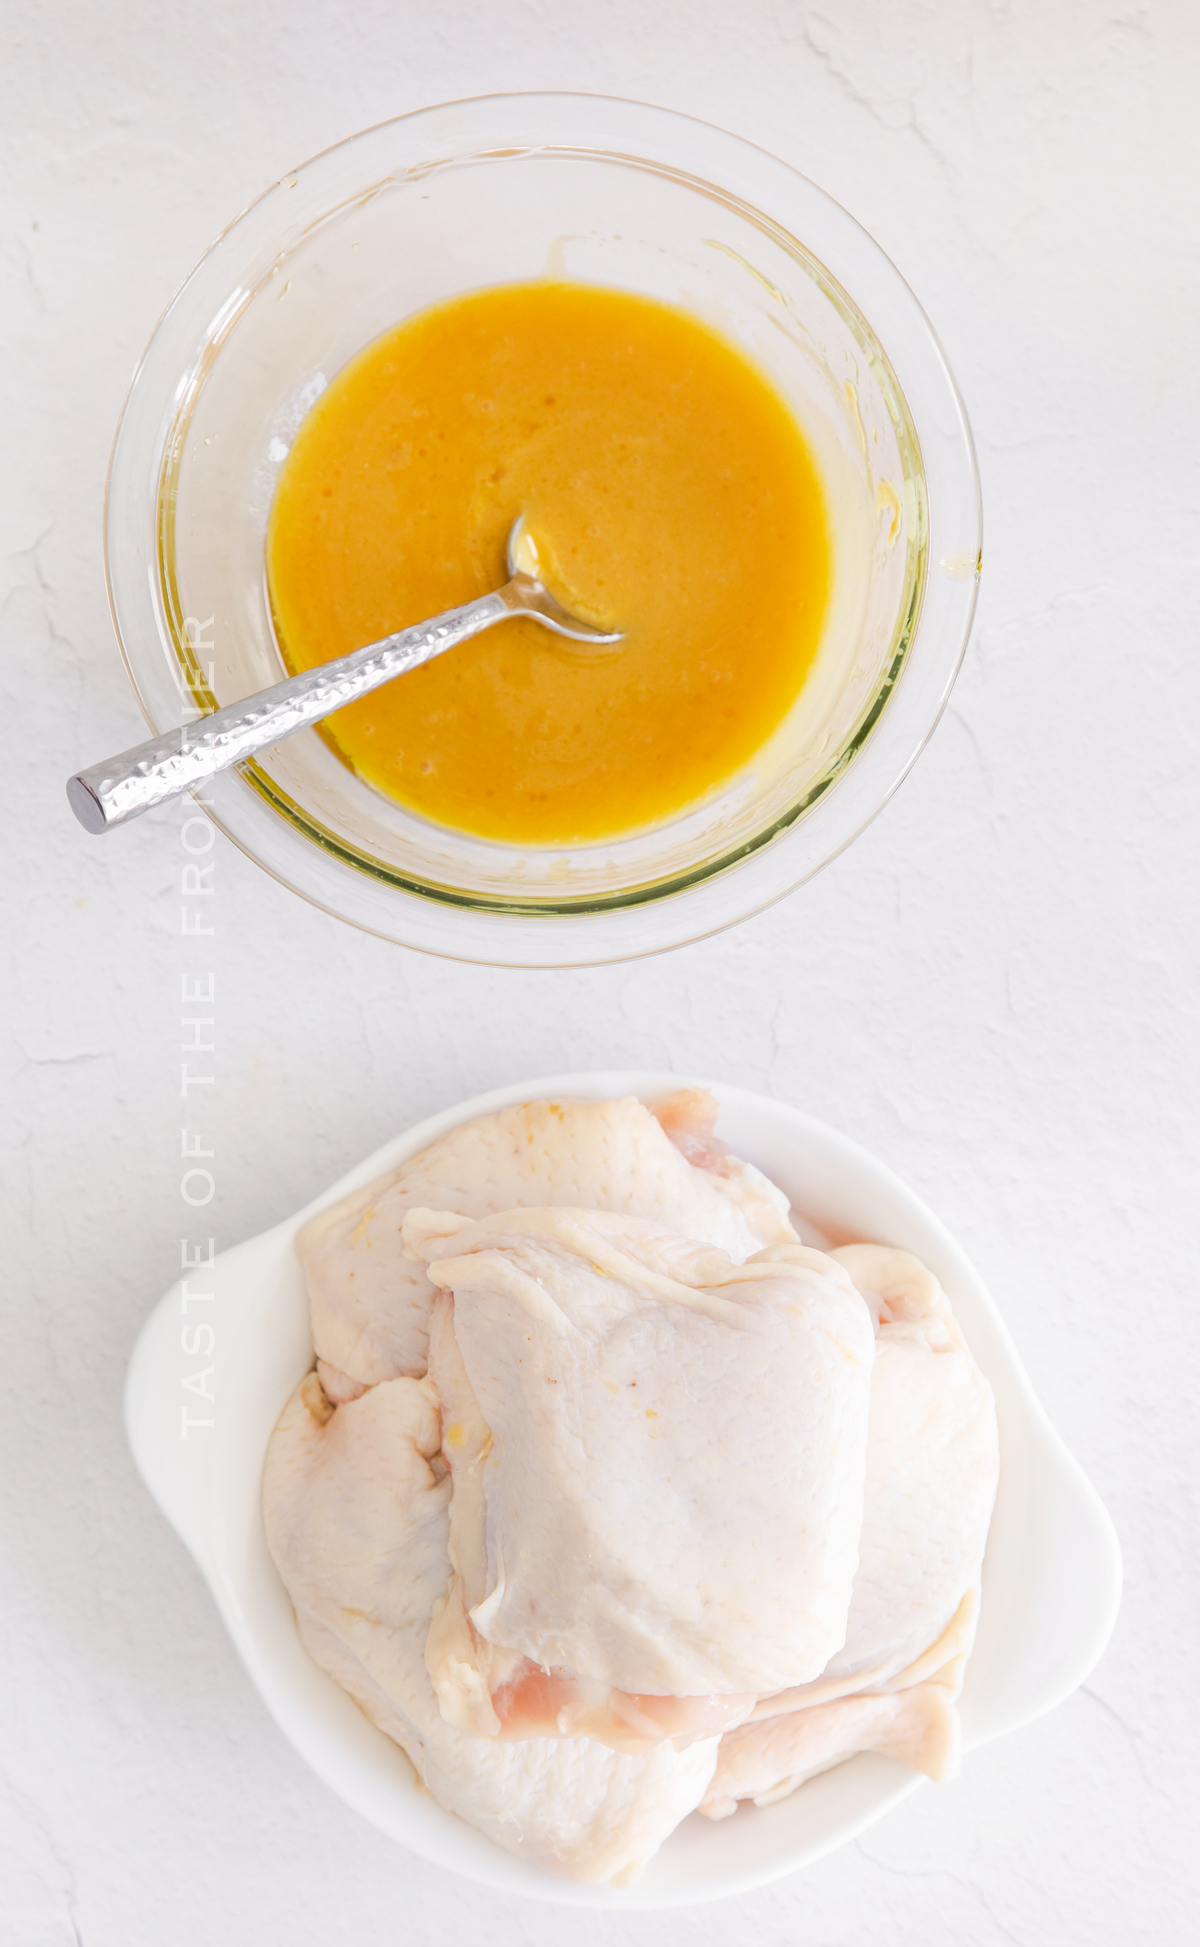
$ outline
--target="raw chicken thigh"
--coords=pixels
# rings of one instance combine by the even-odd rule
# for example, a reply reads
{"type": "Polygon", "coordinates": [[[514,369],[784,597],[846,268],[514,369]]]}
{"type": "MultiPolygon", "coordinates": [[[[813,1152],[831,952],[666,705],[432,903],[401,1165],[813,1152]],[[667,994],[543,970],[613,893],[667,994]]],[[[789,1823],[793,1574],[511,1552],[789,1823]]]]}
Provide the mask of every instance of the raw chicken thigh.
{"type": "Polygon", "coordinates": [[[431,1610],[450,1578],[446,1541],[450,1484],[440,1460],[441,1425],[438,1402],[428,1381],[394,1379],[333,1410],[313,1373],[294,1392],[272,1438],[264,1475],[264,1508],[269,1546],[294,1606],[301,1638],[312,1657],[407,1752],[433,1796],[507,1849],[550,1871],[584,1881],[609,1881],[633,1874],[699,1801],[713,1771],[718,1743],[714,1737],[678,1753],[668,1741],[639,1756],[621,1754],[584,1738],[506,1742],[465,1736],[442,1718],[422,1654],[431,1610]]]}
{"type": "Polygon", "coordinates": [[[691,1810],[723,1818],[744,1798],[765,1804],[857,1750],[877,1750],[939,1778],[955,1769],[962,1668],[972,1643],[998,1463],[994,1402],[934,1278],[907,1253],[864,1244],[825,1254],[798,1243],[782,1193],[715,1140],[713,1098],[688,1089],[649,1110],[635,1100],[525,1104],[453,1130],[384,1180],[309,1222],[297,1240],[311,1299],[317,1366],[294,1392],[273,1435],[263,1480],[267,1538],[310,1654],[407,1753],[437,1801],[521,1857],[574,1879],[625,1884],[691,1810]]]}
{"type": "Polygon", "coordinates": [[[728,1735],[703,1809],[716,1818],[732,1811],[740,1797],[764,1804],[786,1795],[801,1781],[858,1750],[880,1750],[938,1779],[957,1770],[959,1731],[955,1703],[974,1636],[984,1549],[998,1481],[998,1438],[993,1395],[969,1352],[940,1285],[910,1253],[857,1244],[834,1251],[879,1321],[872,1381],[865,1500],[856,1576],[844,1643],[816,1682],[759,1700],[750,1722],[728,1735]]]}
{"type": "Polygon", "coordinates": [[[512,1209],[555,1205],[621,1212],[672,1227],[688,1237],[718,1246],[739,1262],[767,1244],[793,1239],[786,1198],[755,1169],[729,1156],[711,1136],[716,1106],[705,1091],[687,1090],[659,1104],[657,1116],[636,1099],[521,1104],[475,1120],[443,1136],[391,1174],[316,1216],[300,1231],[296,1246],[308,1285],[315,1348],[334,1396],[351,1398],[361,1386],[400,1375],[420,1376],[426,1369],[432,1287],[422,1265],[405,1254],[400,1231],[409,1208],[426,1207],[478,1219],[512,1209]]]}
{"type": "Polygon", "coordinates": [[[773,1247],[737,1266],[722,1252],[611,1213],[523,1211],[469,1225],[438,1213],[411,1212],[403,1236],[453,1298],[453,1350],[438,1330],[429,1375],[443,1400],[455,1399],[446,1445],[454,1480],[450,1551],[468,1572],[452,1585],[447,1611],[454,1621],[434,1684],[455,1721],[494,1733],[476,1678],[469,1635],[521,1655],[535,1683],[539,1671],[565,1672],[627,1694],[679,1698],[752,1694],[817,1675],[843,1640],[861,1523],[873,1334],[869,1310],[840,1266],[797,1243],[773,1247]]]}

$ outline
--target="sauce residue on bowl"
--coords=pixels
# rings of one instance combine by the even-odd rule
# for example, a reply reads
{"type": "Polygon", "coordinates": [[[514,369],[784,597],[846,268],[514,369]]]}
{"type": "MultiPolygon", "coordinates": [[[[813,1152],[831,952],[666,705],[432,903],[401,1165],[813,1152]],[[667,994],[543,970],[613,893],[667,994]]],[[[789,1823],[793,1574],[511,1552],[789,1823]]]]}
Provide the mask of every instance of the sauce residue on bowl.
{"type": "Polygon", "coordinates": [[[268,582],[277,637],[289,669],[308,668],[487,592],[506,580],[505,541],[514,519],[525,513],[549,588],[578,614],[625,632],[618,651],[579,651],[527,621],[506,622],[335,714],[322,729],[339,756],[371,786],[432,821],[509,844],[562,845],[610,838],[670,819],[728,781],[759,751],[791,710],[816,655],[830,590],[831,548],[825,500],[813,454],[788,407],[753,363],[715,332],[677,308],[608,288],[542,281],[487,289],[418,314],[376,339],[338,374],[303,423],[280,474],[267,539],[268,582]]]}

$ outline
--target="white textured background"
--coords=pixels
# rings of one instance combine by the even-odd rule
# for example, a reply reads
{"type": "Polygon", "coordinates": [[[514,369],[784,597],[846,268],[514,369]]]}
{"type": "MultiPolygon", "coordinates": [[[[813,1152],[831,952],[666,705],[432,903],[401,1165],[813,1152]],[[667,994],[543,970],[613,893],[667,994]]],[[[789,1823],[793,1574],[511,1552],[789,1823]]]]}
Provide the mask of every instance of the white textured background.
{"type": "Polygon", "coordinates": [[[1196,898],[1200,11],[1190,0],[824,0],[403,0],[338,8],[308,0],[6,2],[0,88],[4,196],[0,620],[4,809],[4,1384],[0,1431],[0,1938],[19,1947],[273,1947],[274,1942],[599,1944],[857,1947],[1183,1943],[1194,1918],[1197,1554],[1188,1441],[1197,1367],[1196,898]],[[444,965],[362,936],[301,903],[220,840],[216,873],[218,1237],[227,1245],[274,1222],[407,1122],[506,1079],[583,1065],[675,1065],[774,1093],[825,1117],[879,1153],[931,1201],[990,1280],[1046,1405],[1114,1512],[1126,1554],[1128,1589],[1113,1646],[1084,1690],[1051,1718],[971,1758],[957,1785],[922,1791],[857,1844],[742,1904],[620,1920],[504,1901],[427,1869],[361,1824],[307,1772],[252,1695],[189,1561],[135,1479],[119,1423],[123,1367],[143,1315],[178,1271],[178,814],[167,811],[100,843],[77,830],[62,798],[66,772],[143,734],[105,610],[99,514],[108,446],[131,368],[171,291],[229,217],[288,167],[356,128],[441,98],[506,88],[561,86],[630,94],[717,121],[777,152],[846,203],[890,253],[936,321],[980,444],[987,528],[980,620],[949,713],[909,783],[852,851],[787,903],[729,935],[660,960],[596,972],[529,974],[444,965]]]}

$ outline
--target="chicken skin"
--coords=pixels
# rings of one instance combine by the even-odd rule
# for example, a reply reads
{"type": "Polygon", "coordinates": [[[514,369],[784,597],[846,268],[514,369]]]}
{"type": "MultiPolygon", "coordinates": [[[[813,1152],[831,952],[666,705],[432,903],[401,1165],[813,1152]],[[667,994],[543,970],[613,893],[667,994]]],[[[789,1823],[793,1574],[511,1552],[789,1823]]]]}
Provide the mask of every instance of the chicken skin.
{"type": "Polygon", "coordinates": [[[879,1750],[939,1780],[954,1775],[959,1753],[958,1695],[978,1613],[983,1556],[999,1474],[998,1432],[992,1391],[970,1355],[942,1289],[910,1253],[857,1244],[834,1251],[878,1321],[867,1448],[866,1486],[859,1558],[844,1642],[816,1681],[759,1700],[750,1720],[727,1737],[703,1810],[723,1817],[744,1797],[763,1805],[785,1795],[804,1779],[859,1750],[879,1750]]]}
{"type": "Polygon", "coordinates": [[[440,1458],[441,1414],[430,1382],[404,1378],[382,1383],[351,1402],[334,1408],[311,1372],[291,1397],[272,1438],[264,1476],[264,1513],[270,1550],[293,1603],[301,1638],[312,1657],[407,1754],[433,1797],[508,1850],[550,1872],[587,1882],[627,1881],[701,1798],[713,1771],[718,1744],[714,1736],[678,1752],[668,1740],[640,1755],[623,1754],[583,1737],[505,1741],[464,1736],[443,1718],[425,1667],[424,1647],[431,1609],[448,1584],[447,1515],[451,1484],[440,1458]]]}
{"type": "Polygon", "coordinates": [[[707,1092],[688,1089],[659,1103],[656,1114],[636,1099],[527,1103],[476,1119],[443,1136],[390,1174],[308,1221],[295,1244],[308,1287],[315,1349],[326,1370],[322,1376],[336,1396],[354,1397],[354,1388],[401,1375],[420,1376],[427,1368],[429,1318],[434,1289],[421,1264],[407,1256],[400,1237],[404,1218],[411,1207],[435,1208],[477,1219],[511,1209],[555,1205],[614,1211],[652,1221],[725,1250],[737,1262],[768,1244],[793,1239],[787,1200],[760,1172],[730,1156],[711,1134],[717,1108],[707,1092]]]}
{"type": "Polygon", "coordinates": [[[454,1721],[494,1733],[486,1698],[517,1674],[492,1648],[519,1654],[533,1670],[565,1672],[630,1696],[739,1698],[818,1674],[844,1639],[861,1519],[873,1338],[870,1311],[838,1264],[798,1243],[775,1246],[736,1266],[723,1252],[611,1213],[540,1210],[466,1224],[443,1213],[411,1212],[404,1237],[454,1304],[439,1311],[430,1374],[449,1417],[445,1451],[452,1471],[451,1544],[457,1575],[430,1646],[445,1633],[445,1659],[434,1683],[454,1721]],[[488,1648],[488,1679],[477,1681],[462,1616],[488,1648]]]}

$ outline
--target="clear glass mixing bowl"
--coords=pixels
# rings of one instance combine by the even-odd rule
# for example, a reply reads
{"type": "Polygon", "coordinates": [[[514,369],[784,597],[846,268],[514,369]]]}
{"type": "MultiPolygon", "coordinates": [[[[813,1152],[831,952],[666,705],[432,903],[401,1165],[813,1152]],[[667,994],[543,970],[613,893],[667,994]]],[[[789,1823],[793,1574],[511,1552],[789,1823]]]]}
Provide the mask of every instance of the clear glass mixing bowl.
{"type": "Polygon", "coordinates": [[[815,670],[773,741],[725,789],[659,828],[605,843],[541,849],[485,842],[429,823],[361,783],[315,731],[304,732],[216,782],[205,799],[226,834],[279,879],[326,909],[394,941],[472,961],[526,965],[585,964],[660,950],[724,927],[780,897],[840,851],[887,800],[935,726],[961,661],[973,613],[981,545],[978,483],[966,414],[929,323],[895,267],[843,209],[784,164],[734,136],[657,108],[588,95],[486,97],[429,109],[360,133],[285,177],[225,231],[169,306],[135,376],[115,441],[108,486],[106,552],[112,610],[128,673],[155,732],[276,682],[283,672],[265,590],[263,541],[276,474],[302,418],[334,373],[365,344],[407,314],[477,287],[547,275],[617,287],[683,306],[742,347],[775,382],[815,447],[829,496],[834,540],[833,596],[815,670]]]}

